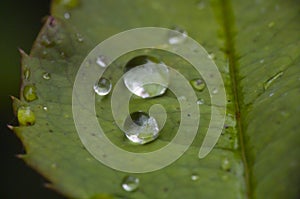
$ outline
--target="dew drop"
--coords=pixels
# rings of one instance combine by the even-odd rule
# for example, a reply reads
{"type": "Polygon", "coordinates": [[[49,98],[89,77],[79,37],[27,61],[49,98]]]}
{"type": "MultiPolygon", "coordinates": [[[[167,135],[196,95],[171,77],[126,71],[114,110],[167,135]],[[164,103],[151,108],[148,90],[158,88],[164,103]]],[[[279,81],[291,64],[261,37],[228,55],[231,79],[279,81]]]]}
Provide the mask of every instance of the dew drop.
{"type": "Polygon", "coordinates": [[[205,86],[205,82],[201,79],[194,79],[190,81],[190,83],[194,89],[198,91],[202,91],[204,90],[206,85],[205,86]]]}
{"type": "Polygon", "coordinates": [[[197,181],[199,178],[200,177],[196,174],[192,174],[191,177],[192,182],[193,181],[197,181]]]}
{"type": "Polygon", "coordinates": [[[43,106],[43,110],[46,111],[48,111],[48,107],[47,106],[43,106]]]}
{"type": "Polygon", "coordinates": [[[38,98],[36,92],[36,87],[33,85],[28,85],[24,87],[23,91],[23,95],[26,101],[30,102],[36,100],[38,98]]]}
{"type": "Polygon", "coordinates": [[[231,167],[231,164],[229,160],[227,159],[229,158],[223,158],[222,161],[221,165],[221,169],[225,171],[230,171],[231,167]]]}
{"type": "Polygon", "coordinates": [[[29,126],[34,124],[35,122],[35,115],[31,109],[29,108],[31,107],[26,106],[22,106],[18,108],[17,115],[18,121],[20,125],[25,126],[29,126]]]}
{"type": "Polygon", "coordinates": [[[211,54],[208,54],[208,58],[214,60],[215,59],[215,55],[213,53],[209,53],[211,54]]]}
{"type": "Polygon", "coordinates": [[[49,47],[54,45],[54,42],[49,39],[47,35],[42,35],[41,38],[41,44],[45,46],[45,47],[49,47]]]}
{"type": "Polygon", "coordinates": [[[66,12],[64,14],[64,18],[66,19],[70,19],[71,16],[70,13],[66,12]]]}
{"type": "Polygon", "coordinates": [[[51,77],[50,73],[46,72],[44,72],[42,76],[44,78],[42,79],[49,80],[51,79],[51,77]]]}
{"type": "Polygon", "coordinates": [[[177,44],[184,42],[187,38],[188,36],[187,32],[184,29],[177,27],[173,29],[174,31],[170,32],[168,38],[168,43],[172,45],[177,44]],[[177,32],[174,32],[175,30],[177,32]]]}
{"type": "Polygon", "coordinates": [[[205,100],[204,102],[204,99],[198,99],[197,102],[198,105],[200,105],[204,104],[205,100]]]}
{"type": "Polygon", "coordinates": [[[73,8],[79,5],[79,0],[55,0],[54,2],[58,4],[62,5],[68,8],[73,8]]]}
{"type": "Polygon", "coordinates": [[[110,93],[110,92],[112,88],[112,86],[111,81],[103,77],[101,77],[98,81],[93,87],[94,90],[96,94],[98,94],[100,96],[104,96],[110,93]]]}
{"type": "Polygon", "coordinates": [[[138,189],[139,185],[139,178],[132,176],[127,176],[123,179],[122,183],[122,187],[125,191],[130,192],[132,192],[138,189]]]}
{"type": "Polygon", "coordinates": [[[128,89],[130,91],[134,94],[140,97],[145,98],[149,98],[162,95],[166,92],[169,82],[169,70],[167,65],[153,57],[147,56],[139,56],[132,59],[126,64],[125,69],[125,73],[123,77],[124,84],[128,89]]]}
{"type": "Polygon", "coordinates": [[[23,73],[24,75],[24,79],[29,80],[30,76],[30,70],[27,68],[25,68],[23,73]]]}
{"type": "Polygon", "coordinates": [[[76,37],[78,42],[81,43],[85,40],[84,39],[82,35],[78,33],[76,33],[76,37]]]}
{"type": "Polygon", "coordinates": [[[262,65],[264,63],[264,59],[261,59],[260,62],[262,65]]]}
{"type": "Polygon", "coordinates": [[[106,59],[103,55],[99,55],[101,56],[98,56],[96,60],[96,64],[100,66],[101,67],[106,67],[107,66],[106,59]]]}
{"type": "Polygon", "coordinates": [[[159,133],[159,128],[156,119],[143,112],[134,112],[129,115],[126,119],[124,123],[124,132],[127,138],[132,142],[138,144],[145,144],[154,140],[158,137],[159,133]]]}
{"type": "Polygon", "coordinates": [[[212,94],[217,94],[218,93],[218,89],[216,88],[215,88],[212,90],[212,94]]]}
{"type": "Polygon", "coordinates": [[[282,70],[281,72],[277,73],[277,74],[270,78],[263,84],[264,90],[267,90],[274,82],[276,80],[282,76],[283,74],[282,70]]]}

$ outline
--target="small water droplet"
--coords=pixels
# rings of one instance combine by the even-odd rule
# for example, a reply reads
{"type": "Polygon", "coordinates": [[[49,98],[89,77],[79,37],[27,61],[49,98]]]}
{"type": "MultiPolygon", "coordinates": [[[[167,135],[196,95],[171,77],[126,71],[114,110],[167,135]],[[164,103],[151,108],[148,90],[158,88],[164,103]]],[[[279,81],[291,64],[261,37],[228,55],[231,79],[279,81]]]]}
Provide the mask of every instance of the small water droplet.
{"type": "Polygon", "coordinates": [[[283,74],[282,70],[281,72],[277,73],[277,74],[270,78],[263,84],[264,90],[267,90],[274,82],[276,80],[282,76],[283,74]]]}
{"type": "Polygon", "coordinates": [[[26,106],[22,106],[18,108],[17,116],[19,124],[23,126],[29,126],[34,124],[35,122],[35,115],[31,109],[29,108],[31,107],[26,106]]]}
{"type": "Polygon", "coordinates": [[[213,53],[209,53],[208,56],[208,58],[214,60],[215,58],[215,54],[213,53]]]}
{"type": "Polygon", "coordinates": [[[130,192],[137,190],[139,186],[139,178],[132,176],[127,176],[123,179],[122,183],[122,187],[125,191],[130,192]]]}
{"type": "Polygon", "coordinates": [[[215,88],[212,90],[212,94],[217,94],[218,93],[218,89],[216,88],[215,88]]]}
{"type": "Polygon", "coordinates": [[[169,83],[169,70],[167,65],[153,57],[147,56],[139,56],[132,59],[126,64],[125,68],[125,72],[123,79],[125,85],[129,91],[138,96],[144,98],[149,98],[159,96],[165,93],[169,83]]]}
{"type": "Polygon", "coordinates": [[[179,96],[178,99],[180,101],[185,101],[186,99],[186,97],[184,96],[179,96]]]}
{"type": "Polygon", "coordinates": [[[273,92],[269,94],[269,97],[271,97],[275,94],[273,92]]]}
{"type": "Polygon", "coordinates": [[[51,74],[47,72],[44,72],[42,77],[44,78],[42,79],[49,80],[51,79],[51,74]]]}
{"type": "Polygon", "coordinates": [[[96,60],[96,64],[100,66],[101,67],[106,67],[107,66],[106,59],[103,55],[99,55],[101,56],[98,56],[96,60]]]}
{"type": "Polygon", "coordinates": [[[230,171],[231,167],[231,164],[228,158],[223,158],[222,161],[221,166],[222,170],[226,171],[230,171]]]}
{"type": "Polygon", "coordinates": [[[200,177],[196,174],[192,174],[191,177],[192,182],[193,181],[197,181],[199,178],[200,177]]]}
{"type": "Polygon", "coordinates": [[[273,21],[269,23],[268,26],[269,28],[273,28],[275,26],[275,22],[273,21]]]}
{"type": "Polygon", "coordinates": [[[112,86],[111,81],[103,77],[101,77],[98,81],[93,87],[94,90],[96,94],[98,94],[100,96],[104,96],[110,93],[110,92],[112,88],[112,86]]]}
{"type": "Polygon", "coordinates": [[[69,12],[65,12],[64,15],[65,20],[66,19],[70,19],[71,16],[69,12]]]}
{"type": "Polygon", "coordinates": [[[154,140],[158,137],[159,133],[159,128],[156,119],[143,112],[134,112],[129,115],[126,119],[124,123],[124,132],[126,136],[131,142],[139,144],[145,144],[154,140]]]}
{"type": "Polygon", "coordinates": [[[187,38],[188,36],[187,32],[183,29],[178,27],[175,27],[173,30],[177,32],[173,32],[173,31],[169,33],[168,39],[168,43],[172,45],[177,44],[184,42],[187,38]]]}
{"type": "Polygon", "coordinates": [[[24,75],[24,79],[28,80],[30,77],[30,70],[27,68],[25,68],[23,73],[24,75]]]}
{"type": "Polygon", "coordinates": [[[260,63],[263,64],[265,60],[263,58],[262,60],[261,58],[260,63]]]}
{"type": "Polygon", "coordinates": [[[76,37],[78,42],[80,42],[80,43],[84,41],[84,39],[82,35],[78,33],[76,33],[76,37]]]}
{"type": "Polygon", "coordinates": [[[54,42],[49,39],[47,35],[42,35],[41,38],[41,44],[45,46],[45,47],[49,47],[54,45],[54,42]]]}
{"type": "Polygon", "coordinates": [[[24,87],[23,91],[23,95],[26,101],[30,102],[36,100],[38,98],[36,92],[36,87],[33,85],[28,85],[24,87]]]}
{"type": "Polygon", "coordinates": [[[80,1],[78,0],[56,0],[53,2],[64,6],[68,8],[73,8],[79,5],[80,1]]]}
{"type": "Polygon", "coordinates": [[[60,52],[61,57],[65,58],[65,54],[62,50],[62,52],[60,52]]]}
{"type": "Polygon", "coordinates": [[[48,111],[48,107],[47,106],[43,106],[43,110],[46,111],[48,111]]]}
{"type": "Polygon", "coordinates": [[[204,104],[205,100],[204,102],[204,99],[198,99],[197,102],[198,105],[200,105],[204,104]]]}
{"type": "Polygon", "coordinates": [[[205,82],[201,79],[194,79],[190,81],[190,83],[195,90],[202,91],[204,90],[206,85],[205,86],[205,82]]]}

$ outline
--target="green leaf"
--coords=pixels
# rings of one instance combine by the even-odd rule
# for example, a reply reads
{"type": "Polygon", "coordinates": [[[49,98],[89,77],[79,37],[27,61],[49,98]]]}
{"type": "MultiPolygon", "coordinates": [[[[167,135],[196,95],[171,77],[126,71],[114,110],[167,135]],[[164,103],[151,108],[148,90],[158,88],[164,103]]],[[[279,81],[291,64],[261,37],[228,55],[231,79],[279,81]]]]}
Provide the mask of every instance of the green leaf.
{"type": "MultiPolygon", "coordinates": [[[[73,1],[53,1],[51,14],[55,17],[49,17],[39,35],[29,56],[22,53],[22,67],[24,75],[21,92],[28,86],[35,86],[34,95],[38,95],[27,100],[21,95],[21,103],[15,99],[15,105],[23,103],[28,105],[35,116],[35,123],[30,126],[12,127],[24,144],[27,152],[22,158],[51,182],[50,186],[69,197],[76,198],[255,198],[298,198],[300,194],[299,184],[300,180],[300,137],[298,123],[300,92],[300,66],[300,31],[299,27],[300,11],[297,1],[263,0],[252,2],[216,0],[211,2],[190,0],[185,1],[163,0],[165,1],[123,0],[113,0],[107,1],[89,0],[73,1]],[[224,80],[228,101],[225,128],[217,144],[210,154],[203,159],[198,159],[198,152],[209,124],[211,104],[208,91],[196,92],[198,97],[206,101],[201,107],[201,116],[200,127],[196,138],[192,145],[184,155],[170,166],[154,172],[142,174],[132,174],[140,179],[140,187],[134,192],[125,192],[121,186],[122,179],[129,174],[116,171],[105,166],[91,156],[79,139],[72,117],[72,89],[77,70],[85,57],[98,43],[115,34],[132,28],[151,26],[170,28],[181,27],[193,38],[205,47],[218,66],[224,80]]],[[[146,101],[136,98],[132,99],[131,110],[142,110],[147,111],[150,105],[158,103],[163,104],[168,113],[168,120],[158,140],[147,145],[135,146],[125,141],[123,133],[113,123],[109,96],[105,98],[96,98],[96,110],[99,122],[113,143],[126,150],[136,152],[154,151],[170,142],[179,126],[180,114],[177,110],[178,102],[170,91],[163,96],[146,101]]],[[[139,54],[149,54],[161,59],[191,80],[199,77],[187,62],[166,52],[141,50],[127,54],[114,62],[106,74],[114,84],[123,73],[122,67],[133,57],[139,54]]]]}

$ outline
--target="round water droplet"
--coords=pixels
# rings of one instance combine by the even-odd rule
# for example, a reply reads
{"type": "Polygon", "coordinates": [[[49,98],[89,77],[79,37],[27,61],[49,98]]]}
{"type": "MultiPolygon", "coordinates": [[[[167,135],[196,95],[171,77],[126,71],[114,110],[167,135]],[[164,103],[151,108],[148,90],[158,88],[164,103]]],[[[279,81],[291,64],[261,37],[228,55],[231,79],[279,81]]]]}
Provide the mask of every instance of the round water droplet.
{"type": "Polygon", "coordinates": [[[139,178],[132,176],[127,176],[123,179],[122,183],[122,187],[125,191],[130,192],[137,190],[139,186],[139,178]]]}
{"type": "Polygon", "coordinates": [[[107,66],[106,59],[103,55],[99,55],[101,56],[98,56],[96,60],[96,64],[100,66],[101,67],[106,67],[107,66]]]}
{"type": "Polygon", "coordinates": [[[126,136],[131,142],[139,144],[145,144],[154,140],[158,137],[159,133],[159,129],[158,124],[155,118],[151,117],[146,113],[142,112],[134,112],[129,115],[126,119],[124,123],[124,132],[126,136]]]}
{"type": "Polygon", "coordinates": [[[229,160],[227,159],[229,158],[223,158],[222,161],[221,166],[222,170],[226,171],[230,171],[231,167],[231,164],[229,160]]]}
{"type": "Polygon", "coordinates": [[[128,89],[130,91],[134,94],[143,98],[149,98],[161,95],[165,93],[169,83],[169,70],[167,66],[162,62],[153,57],[149,56],[139,56],[132,59],[126,64],[125,69],[125,73],[123,79],[125,85],[128,89]]]}
{"type": "Polygon", "coordinates": [[[20,125],[25,126],[33,125],[35,122],[35,115],[31,109],[29,108],[31,107],[26,106],[22,106],[18,108],[17,115],[18,121],[20,125]]]}
{"type": "Polygon", "coordinates": [[[48,107],[47,106],[43,106],[43,110],[46,111],[48,111],[48,107]]]}
{"type": "Polygon", "coordinates": [[[201,10],[202,9],[204,9],[206,5],[205,4],[204,0],[200,0],[197,5],[197,8],[201,10]]]}
{"type": "Polygon", "coordinates": [[[196,174],[192,174],[191,177],[192,182],[193,181],[197,181],[199,178],[200,177],[196,174]]]}
{"type": "Polygon", "coordinates": [[[188,36],[187,32],[185,30],[178,27],[177,27],[172,30],[177,31],[175,32],[170,32],[169,34],[168,43],[172,45],[181,43],[185,41],[188,36]]]}
{"type": "Polygon", "coordinates": [[[51,77],[50,73],[47,72],[43,73],[43,77],[42,75],[43,79],[48,80],[52,79],[51,78],[51,77]]]}
{"type": "Polygon", "coordinates": [[[64,14],[64,18],[66,19],[70,19],[71,16],[70,13],[66,12],[64,14]]]}
{"type": "Polygon", "coordinates": [[[30,70],[27,68],[25,68],[23,73],[24,75],[24,79],[28,80],[30,77],[30,70]]]}
{"type": "Polygon", "coordinates": [[[205,82],[201,79],[194,79],[190,81],[190,83],[195,90],[202,91],[204,90],[206,85],[205,86],[205,82]]]}
{"type": "Polygon", "coordinates": [[[23,95],[26,101],[30,102],[36,100],[38,98],[36,92],[36,87],[33,85],[28,85],[24,87],[23,91],[23,95]]]}
{"type": "Polygon", "coordinates": [[[204,99],[198,99],[197,102],[198,105],[204,104],[205,103],[204,99]]]}
{"type": "Polygon", "coordinates": [[[95,84],[93,88],[96,94],[98,94],[100,96],[104,96],[110,93],[110,92],[112,88],[112,86],[111,81],[103,77],[102,76],[96,84],[95,84]]]}
{"type": "Polygon", "coordinates": [[[209,53],[211,54],[208,54],[208,58],[213,60],[214,58],[215,60],[215,55],[213,53],[209,53]]]}

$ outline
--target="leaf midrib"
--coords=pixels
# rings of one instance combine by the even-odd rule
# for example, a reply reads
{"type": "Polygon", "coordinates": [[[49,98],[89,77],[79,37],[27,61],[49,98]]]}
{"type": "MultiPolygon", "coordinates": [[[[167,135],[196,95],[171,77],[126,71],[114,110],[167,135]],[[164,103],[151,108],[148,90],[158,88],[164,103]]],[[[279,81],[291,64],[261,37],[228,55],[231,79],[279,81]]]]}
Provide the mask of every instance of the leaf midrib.
{"type": "Polygon", "coordinates": [[[239,147],[244,167],[244,175],[246,187],[246,197],[251,199],[251,189],[249,169],[246,153],[244,135],[244,130],[242,126],[242,122],[241,117],[242,117],[241,108],[241,101],[238,90],[238,65],[236,52],[235,47],[234,35],[236,34],[234,24],[235,24],[234,13],[230,1],[225,0],[221,0],[220,3],[221,23],[221,27],[224,31],[225,49],[225,53],[228,59],[229,65],[229,73],[231,82],[231,86],[233,95],[233,100],[235,111],[236,122],[237,126],[236,126],[238,133],[239,147]]]}

